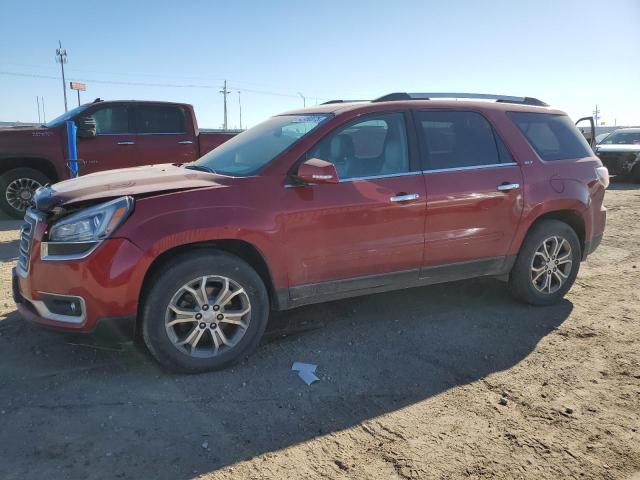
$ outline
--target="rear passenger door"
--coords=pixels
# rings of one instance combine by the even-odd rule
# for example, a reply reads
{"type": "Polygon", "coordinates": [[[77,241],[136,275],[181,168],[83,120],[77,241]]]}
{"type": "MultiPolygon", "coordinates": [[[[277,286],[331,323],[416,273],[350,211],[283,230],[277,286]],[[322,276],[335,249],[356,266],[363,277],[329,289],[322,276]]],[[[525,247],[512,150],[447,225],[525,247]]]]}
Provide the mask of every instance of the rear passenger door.
{"type": "Polygon", "coordinates": [[[459,271],[459,277],[474,276],[498,269],[503,265],[519,222],[522,210],[522,174],[519,166],[500,137],[485,117],[474,111],[424,110],[414,112],[419,138],[421,158],[425,175],[427,198],[427,213],[425,239],[425,254],[421,276],[429,277],[431,267],[454,264],[459,271]]]}
{"type": "Polygon", "coordinates": [[[197,146],[190,115],[179,105],[139,104],[134,109],[135,126],[137,131],[136,142],[139,157],[137,164],[144,165],[166,163],[187,163],[197,160],[197,146]]]}

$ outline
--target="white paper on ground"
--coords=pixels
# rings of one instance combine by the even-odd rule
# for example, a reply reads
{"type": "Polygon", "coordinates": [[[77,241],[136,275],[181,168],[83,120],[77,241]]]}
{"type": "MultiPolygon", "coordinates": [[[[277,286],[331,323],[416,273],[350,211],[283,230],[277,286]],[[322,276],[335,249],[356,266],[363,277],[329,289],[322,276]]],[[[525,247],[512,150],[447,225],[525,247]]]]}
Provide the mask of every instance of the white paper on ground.
{"type": "Polygon", "coordinates": [[[298,372],[299,377],[308,385],[310,385],[315,382],[320,380],[319,379],[313,372],[312,372],[308,370],[302,370],[298,372]]]}
{"type": "Polygon", "coordinates": [[[300,378],[308,385],[310,385],[320,379],[314,374],[318,365],[300,362],[294,362],[292,366],[292,371],[297,371],[300,378]]]}
{"type": "Polygon", "coordinates": [[[306,363],[300,362],[294,362],[291,369],[293,371],[308,371],[312,373],[316,371],[317,365],[313,364],[306,363]]]}

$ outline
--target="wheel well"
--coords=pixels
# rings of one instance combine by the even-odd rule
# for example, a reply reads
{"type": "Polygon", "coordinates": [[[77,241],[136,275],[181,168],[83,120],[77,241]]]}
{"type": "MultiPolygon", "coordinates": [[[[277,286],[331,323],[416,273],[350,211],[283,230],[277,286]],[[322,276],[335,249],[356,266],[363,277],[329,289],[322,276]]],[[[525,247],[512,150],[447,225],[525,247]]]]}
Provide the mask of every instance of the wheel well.
{"type": "Polygon", "coordinates": [[[59,179],[57,172],[51,161],[43,158],[25,158],[15,157],[13,158],[5,158],[0,161],[0,174],[4,174],[6,172],[15,168],[32,168],[41,172],[49,178],[54,183],[58,181],[59,179]]]}
{"type": "Polygon", "coordinates": [[[533,223],[530,228],[542,221],[550,219],[561,221],[569,225],[575,232],[579,239],[582,252],[584,252],[585,244],[585,227],[583,218],[577,211],[569,210],[560,210],[546,213],[537,218],[533,223]]]}
{"type": "MultiPolygon", "coordinates": [[[[163,266],[177,256],[189,252],[199,249],[214,249],[232,254],[242,259],[254,268],[264,283],[270,298],[270,302],[272,306],[277,305],[278,300],[268,266],[263,256],[255,246],[245,241],[234,239],[219,240],[182,245],[166,251],[156,258],[146,272],[138,302],[138,318],[152,279],[156,275],[161,271],[163,266]]],[[[138,329],[139,325],[135,328],[138,329]]]]}

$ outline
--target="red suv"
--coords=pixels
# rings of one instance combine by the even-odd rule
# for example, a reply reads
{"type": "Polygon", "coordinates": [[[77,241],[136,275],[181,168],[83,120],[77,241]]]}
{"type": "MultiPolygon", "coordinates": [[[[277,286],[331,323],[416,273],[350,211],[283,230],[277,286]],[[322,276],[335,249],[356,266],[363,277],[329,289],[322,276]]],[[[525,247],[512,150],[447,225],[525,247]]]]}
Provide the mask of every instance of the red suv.
{"type": "Polygon", "coordinates": [[[545,305],[559,301],[573,285],[581,262],[600,244],[605,226],[604,194],[609,174],[567,115],[533,98],[464,94],[415,94],[397,93],[369,102],[335,102],[275,116],[234,138],[193,163],[129,168],[92,174],[39,189],[25,218],[14,280],[14,295],[22,317],[60,330],[89,332],[99,324],[115,325],[131,319],[158,362],[172,369],[191,372],[222,368],[252,351],[264,332],[270,311],[358,295],[482,276],[504,278],[513,296],[532,305],[545,305]],[[470,98],[475,100],[453,101],[442,98],[470,98]]]}

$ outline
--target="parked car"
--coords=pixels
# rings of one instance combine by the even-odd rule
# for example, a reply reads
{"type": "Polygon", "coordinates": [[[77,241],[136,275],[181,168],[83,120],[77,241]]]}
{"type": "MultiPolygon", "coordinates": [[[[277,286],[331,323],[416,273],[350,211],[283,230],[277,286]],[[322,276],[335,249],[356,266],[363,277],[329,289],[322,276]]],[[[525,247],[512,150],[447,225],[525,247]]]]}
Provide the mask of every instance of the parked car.
{"type": "Polygon", "coordinates": [[[59,330],[85,332],[126,319],[140,332],[153,356],[165,367],[189,373],[221,368],[249,354],[265,331],[270,311],[359,295],[482,276],[503,278],[515,298],[535,306],[557,303],[573,285],[581,262],[600,244],[605,226],[604,194],[609,181],[606,169],[566,114],[532,98],[455,94],[445,96],[491,98],[498,101],[440,101],[437,94],[392,94],[370,102],[336,102],[277,115],[231,139],[196,162],[185,166],[161,165],[100,172],[39,189],[25,219],[13,285],[19,312],[24,318],[59,330]]]}
{"type": "Polygon", "coordinates": [[[235,135],[239,131],[199,131],[192,105],[163,102],[127,101],[97,101],[73,109],[42,126],[0,129],[0,208],[15,218],[22,218],[35,190],[40,186],[69,178],[66,121],[73,120],[78,126],[78,153],[80,175],[111,169],[167,162],[187,163],[193,161],[235,135]]]}
{"type": "Polygon", "coordinates": [[[635,181],[640,183],[640,128],[623,128],[613,132],[596,145],[595,150],[597,155],[608,169],[611,174],[628,176],[632,176],[635,181]]]}

